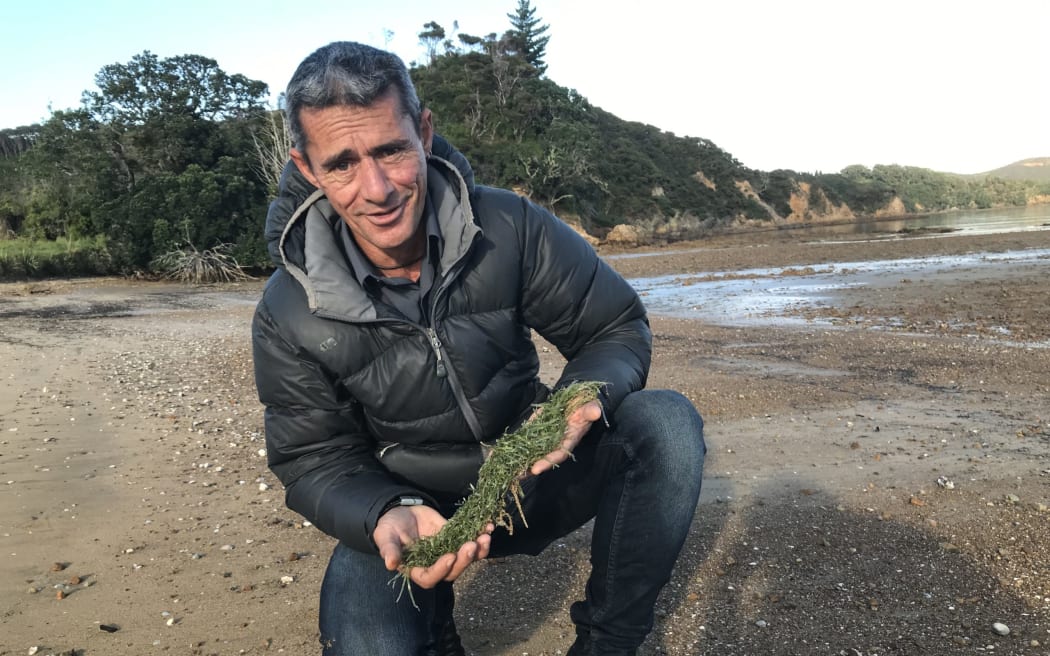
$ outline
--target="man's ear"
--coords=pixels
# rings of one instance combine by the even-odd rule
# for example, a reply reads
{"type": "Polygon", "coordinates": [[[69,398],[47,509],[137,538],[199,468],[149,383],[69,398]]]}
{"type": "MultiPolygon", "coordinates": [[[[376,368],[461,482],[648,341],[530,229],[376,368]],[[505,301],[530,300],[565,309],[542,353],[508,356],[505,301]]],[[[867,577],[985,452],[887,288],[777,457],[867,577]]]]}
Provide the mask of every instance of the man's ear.
{"type": "Polygon", "coordinates": [[[434,133],[432,112],[429,109],[423,108],[420,119],[420,136],[425,153],[430,154],[432,150],[432,145],[434,133]]]}
{"type": "Polygon", "coordinates": [[[304,154],[296,148],[292,148],[290,151],[290,156],[303,176],[315,187],[320,187],[317,180],[312,171],[309,162],[304,154]]]}

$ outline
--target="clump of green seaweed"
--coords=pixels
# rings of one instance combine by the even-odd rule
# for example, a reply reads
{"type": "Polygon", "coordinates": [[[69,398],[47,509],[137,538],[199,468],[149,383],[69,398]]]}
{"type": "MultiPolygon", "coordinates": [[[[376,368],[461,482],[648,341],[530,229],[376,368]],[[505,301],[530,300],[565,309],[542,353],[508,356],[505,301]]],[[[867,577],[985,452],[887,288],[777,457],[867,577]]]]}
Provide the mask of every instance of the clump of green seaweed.
{"type": "Polygon", "coordinates": [[[558,450],[563,440],[568,418],[575,410],[596,399],[604,383],[587,381],[577,382],[553,392],[547,400],[538,406],[532,417],[512,433],[506,434],[496,441],[489,456],[479,470],[478,480],[471,493],[437,534],[423,538],[408,546],[402,555],[402,564],[399,570],[406,583],[412,567],[430,567],[444,554],[457,552],[464,543],[476,539],[490,522],[513,532],[513,520],[506,506],[512,498],[523,523],[528,527],[519,501],[522,495],[520,480],[531,466],[546,455],[558,450]]]}

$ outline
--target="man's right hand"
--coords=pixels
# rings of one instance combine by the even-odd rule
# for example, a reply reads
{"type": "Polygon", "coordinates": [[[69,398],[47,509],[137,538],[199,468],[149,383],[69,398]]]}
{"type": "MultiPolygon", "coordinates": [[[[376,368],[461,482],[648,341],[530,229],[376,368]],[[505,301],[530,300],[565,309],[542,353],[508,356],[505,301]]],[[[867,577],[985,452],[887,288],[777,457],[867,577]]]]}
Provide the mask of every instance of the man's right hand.
{"type": "MultiPolygon", "coordinates": [[[[397,506],[380,516],[373,534],[373,539],[388,571],[396,571],[400,565],[403,549],[423,537],[436,534],[447,521],[439,512],[427,506],[397,506]]],[[[410,579],[425,590],[431,588],[443,581],[453,581],[461,575],[471,563],[487,557],[491,541],[490,534],[494,527],[490,524],[485,532],[476,539],[463,544],[457,553],[444,555],[428,568],[415,567],[410,570],[410,579]]]]}

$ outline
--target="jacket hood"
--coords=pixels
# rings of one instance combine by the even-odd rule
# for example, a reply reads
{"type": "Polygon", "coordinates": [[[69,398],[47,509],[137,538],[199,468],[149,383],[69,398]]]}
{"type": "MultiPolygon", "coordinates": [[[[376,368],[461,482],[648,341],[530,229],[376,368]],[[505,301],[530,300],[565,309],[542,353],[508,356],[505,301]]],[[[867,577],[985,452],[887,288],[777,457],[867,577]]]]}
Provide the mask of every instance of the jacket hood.
{"type": "MultiPolygon", "coordinates": [[[[283,169],[279,183],[278,196],[270,204],[267,215],[264,235],[272,262],[278,266],[285,266],[285,260],[280,248],[282,237],[296,213],[309,200],[313,201],[317,199],[310,197],[319,191],[301,173],[293,161],[289,160],[283,169]]],[[[473,170],[465,156],[442,137],[434,134],[432,146],[432,158],[443,160],[452,166],[461,178],[469,194],[473,194],[475,185],[473,170]]]]}

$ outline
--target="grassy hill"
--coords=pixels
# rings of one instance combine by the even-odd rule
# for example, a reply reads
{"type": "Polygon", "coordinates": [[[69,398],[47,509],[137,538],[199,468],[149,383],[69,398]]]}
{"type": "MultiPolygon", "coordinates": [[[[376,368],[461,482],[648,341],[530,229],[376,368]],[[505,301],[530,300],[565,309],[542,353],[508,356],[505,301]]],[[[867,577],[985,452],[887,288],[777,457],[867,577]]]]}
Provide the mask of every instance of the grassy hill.
{"type": "Polygon", "coordinates": [[[1007,180],[1023,180],[1041,182],[1050,182],[1050,157],[1041,157],[1022,160],[994,170],[964,177],[976,179],[982,179],[988,177],[995,177],[1007,180]]]}

